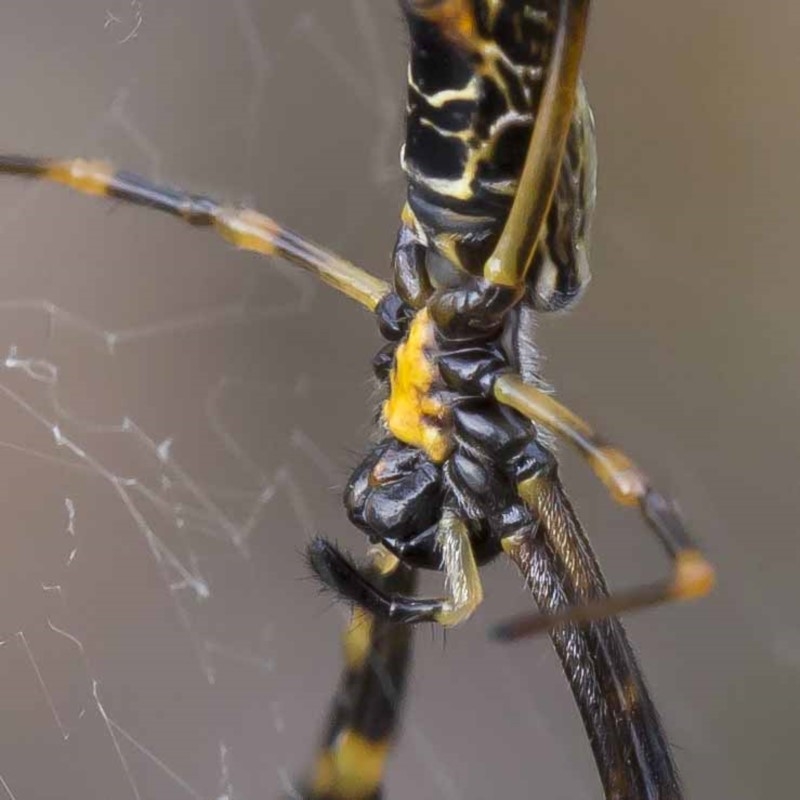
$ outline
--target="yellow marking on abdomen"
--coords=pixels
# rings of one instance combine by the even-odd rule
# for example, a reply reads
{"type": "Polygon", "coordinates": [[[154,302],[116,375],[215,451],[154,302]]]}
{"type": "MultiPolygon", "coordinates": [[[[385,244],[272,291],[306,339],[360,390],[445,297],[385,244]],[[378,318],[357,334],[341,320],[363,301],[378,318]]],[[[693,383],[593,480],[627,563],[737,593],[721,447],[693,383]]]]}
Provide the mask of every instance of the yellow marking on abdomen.
{"type": "Polygon", "coordinates": [[[315,767],[311,790],[314,794],[341,800],[366,800],[381,786],[387,756],[390,748],[390,742],[386,740],[372,741],[351,729],[344,729],[337,737],[332,746],[320,754],[315,767]]]}
{"type": "Polygon", "coordinates": [[[412,3],[414,12],[423,18],[439,26],[444,35],[463,46],[469,46],[477,37],[477,28],[474,11],[470,0],[442,0],[437,3],[412,3]]]}
{"type": "Polygon", "coordinates": [[[449,409],[443,402],[433,395],[432,390],[440,374],[430,354],[435,346],[435,329],[426,309],[422,309],[412,320],[406,340],[399,345],[395,354],[395,361],[390,380],[391,389],[389,397],[383,407],[383,416],[388,429],[398,440],[423,450],[433,462],[442,463],[452,450],[452,441],[447,429],[449,421],[449,409]]]}

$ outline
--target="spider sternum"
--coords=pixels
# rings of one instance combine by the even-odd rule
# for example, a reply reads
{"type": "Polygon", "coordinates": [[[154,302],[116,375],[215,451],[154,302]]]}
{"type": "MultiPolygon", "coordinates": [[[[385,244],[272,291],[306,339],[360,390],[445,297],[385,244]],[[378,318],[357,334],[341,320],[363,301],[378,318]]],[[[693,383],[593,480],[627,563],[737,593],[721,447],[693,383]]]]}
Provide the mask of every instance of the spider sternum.
{"type": "Polygon", "coordinates": [[[451,410],[438,394],[443,385],[436,359],[438,352],[434,324],[426,307],[415,314],[410,323],[407,335],[397,347],[390,375],[390,393],[382,408],[384,423],[393,436],[400,441],[420,449],[435,463],[443,463],[451,453],[454,445],[451,430],[451,410]]]}

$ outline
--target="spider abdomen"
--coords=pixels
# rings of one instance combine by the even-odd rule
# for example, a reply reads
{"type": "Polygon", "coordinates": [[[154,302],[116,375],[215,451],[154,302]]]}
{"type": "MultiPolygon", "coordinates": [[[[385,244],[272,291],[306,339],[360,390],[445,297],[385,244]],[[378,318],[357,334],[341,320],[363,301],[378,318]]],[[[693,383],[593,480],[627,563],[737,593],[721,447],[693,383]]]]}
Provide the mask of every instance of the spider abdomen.
{"type": "Polygon", "coordinates": [[[499,229],[514,197],[541,94],[545,69],[550,58],[555,4],[552,0],[505,0],[501,2],[450,0],[423,8],[416,2],[407,17],[412,39],[409,70],[407,131],[403,165],[409,179],[411,204],[418,216],[427,218],[436,209],[454,212],[477,227],[488,224],[495,229],[499,229]]]}
{"type": "MultiPolygon", "coordinates": [[[[412,242],[431,247],[453,265],[474,275],[481,274],[501,235],[518,191],[532,134],[540,112],[546,76],[553,56],[559,0],[403,0],[411,41],[406,128],[402,164],[408,181],[407,206],[403,216],[404,238],[395,252],[399,261],[414,261],[412,242]]],[[[540,310],[559,310],[576,302],[590,279],[587,255],[595,182],[594,128],[589,105],[580,89],[554,194],[527,278],[532,303],[540,310]]],[[[403,264],[405,279],[414,273],[403,264]]]]}

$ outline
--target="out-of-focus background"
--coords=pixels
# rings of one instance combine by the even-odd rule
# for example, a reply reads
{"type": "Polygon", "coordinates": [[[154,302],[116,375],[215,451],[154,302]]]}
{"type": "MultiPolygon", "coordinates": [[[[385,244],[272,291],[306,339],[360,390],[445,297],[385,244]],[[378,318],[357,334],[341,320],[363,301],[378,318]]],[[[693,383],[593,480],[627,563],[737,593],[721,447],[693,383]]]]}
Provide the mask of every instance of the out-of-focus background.
{"type": "MultiPolygon", "coordinates": [[[[15,800],[106,798],[116,800],[252,800],[279,796],[308,764],[338,670],[342,611],[316,592],[300,556],[305,542],[318,531],[358,551],[364,540],[347,525],[338,493],[366,444],[373,409],[368,362],[380,339],[369,315],[285,265],[234,252],[211,236],[150,212],[10,179],[0,182],[0,642],[0,792],[15,800]]],[[[601,165],[591,288],[574,314],[542,321],[539,333],[549,378],[564,400],[629,450],[679,502],[720,571],[719,589],[706,601],[632,616],[628,626],[675,747],[689,798],[792,797],[800,726],[800,627],[797,619],[799,418],[797,225],[799,10],[793,3],[605,2],[594,9],[585,75],[597,118],[601,165]]],[[[258,207],[385,277],[403,191],[397,156],[402,132],[405,32],[393,0],[170,0],[9,0],[0,8],[0,151],[104,157],[141,174],[258,207]]],[[[389,771],[387,797],[474,800],[490,797],[599,798],[600,790],[580,722],[546,639],[504,648],[486,641],[487,624],[530,604],[514,571],[498,563],[486,573],[486,604],[474,620],[446,637],[421,630],[404,733],[389,771]]],[[[565,455],[565,475],[614,586],[628,585],[661,574],[664,560],[633,514],[614,509],[578,461],[565,455]]]]}

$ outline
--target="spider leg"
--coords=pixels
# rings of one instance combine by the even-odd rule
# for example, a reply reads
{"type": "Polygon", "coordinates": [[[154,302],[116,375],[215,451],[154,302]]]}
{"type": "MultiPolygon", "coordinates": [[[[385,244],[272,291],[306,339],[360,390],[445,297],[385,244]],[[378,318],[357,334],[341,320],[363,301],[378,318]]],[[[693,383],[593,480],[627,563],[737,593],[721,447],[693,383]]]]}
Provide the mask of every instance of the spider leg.
{"type": "MultiPolygon", "coordinates": [[[[623,505],[638,506],[647,524],[657,537],[672,562],[672,574],[668,578],[578,605],[557,614],[522,615],[498,626],[494,631],[499,638],[514,639],[548,630],[565,622],[586,622],[607,616],[675,600],[693,599],[707,594],[713,587],[715,580],[714,570],[693,541],[674,503],[652,487],[647,478],[626,455],[614,447],[603,443],[587,423],[549,395],[522,381],[517,375],[505,374],[495,381],[494,393],[497,400],[513,408],[573,444],[589,463],[597,475],[609,489],[614,500],[623,505]]],[[[548,472],[521,482],[517,487],[521,497],[543,519],[551,518],[554,525],[562,524],[557,518],[561,505],[553,499],[561,489],[556,474],[548,472]]],[[[505,539],[502,546],[511,559],[519,563],[524,536],[505,539]]]]}
{"type": "MultiPolygon", "coordinates": [[[[344,798],[352,800],[378,800],[387,758],[394,743],[409,667],[413,630],[410,626],[393,623],[375,617],[360,607],[355,607],[343,638],[345,667],[330,708],[327,725],[309,778],[301,792],[303,800],[333,800],[344,798]]],[[[382,547],[371,549],[368,573],[375,583],[387,591],[413,592],[416,585],[416,571],[403,565],[382,547]]]]}
{"type": "Polygon", "coordinates": [[[207,196],[193,194],[156,184],[132,173],[116,171],[108,162],[82,159],[60,160],[13,155],[0,155],[0,172],[60,183],[85,194],[112,197],[129,203],[146,206],[178,216],[191,225],[214,228],[218,234],[238,248],[266,255],[280,256],[307,270],[329,285],[374,312],[390,288],[388,284],[330,251],[308,240],[265,215],[252,209],[224,205],[207,196]]]}
{"type": "MultiPolygon", "coordinates": [[[[604,798],[658,798],[676,800],[682,796],[676,768],[672,760],[666,735],[621,622],[612,615],[590,623],[565,622],[551,629],[549,633],[582,716],[605,791],[604,798]]],[[[523,576],[534,599],[547,620],[608,596],[607,585],[590,543],[560,482],[554,479],[542,503],[538,529],[518,540],[510,555],[523,576]]]]}
{"type": "Polygon", "coordinates": [[[448,594],[442,598],[419,598],[383,590],[353,564],[331,543],[323,539],[315,539],[309,547],[308,554],[311,567],[324,584],[377,618],[408,624],[424,622],[436,622],[444,626],[453,626],[467,619],[482,601],[483,591],[466,523],[446,511],[439,524],[437,539],[442,552],[442,560],[448,594]]]}

